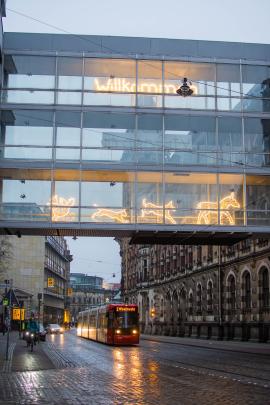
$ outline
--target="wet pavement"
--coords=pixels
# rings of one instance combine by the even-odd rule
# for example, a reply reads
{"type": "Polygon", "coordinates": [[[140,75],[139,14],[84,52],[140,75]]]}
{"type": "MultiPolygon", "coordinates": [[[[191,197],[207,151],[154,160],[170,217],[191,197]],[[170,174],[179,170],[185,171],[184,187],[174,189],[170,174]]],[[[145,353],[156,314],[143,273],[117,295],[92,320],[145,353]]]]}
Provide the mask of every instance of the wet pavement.
{"type": "Polygon", "coordinates": [[[205,347],[193,341],[185,340],[184,343],[175,344],[181,340],[169,340],[165,342],[158,338],[151,340],[142,340],[138,347],[112,347],[80,338],[72,331],[59,336],[48,336],[46,343],[40,343],[35,354],[25,351],[26,355],[21,360],[15,359],[21,349],[15,348],[11,369],[0,372],[0,404],[105,404],[134,405],[151,404],[155,405],[194,404],[204,405],[215,404],[270,404],[270,353],[247,353],[248,345],[244,351],[223,348],[221,343],[218,347],[205,347]],[[27,360],[30,369],[37,370],[38,363],[42,364],[43,370],[37,371],[14,371],[21,369],[27,360]]]}

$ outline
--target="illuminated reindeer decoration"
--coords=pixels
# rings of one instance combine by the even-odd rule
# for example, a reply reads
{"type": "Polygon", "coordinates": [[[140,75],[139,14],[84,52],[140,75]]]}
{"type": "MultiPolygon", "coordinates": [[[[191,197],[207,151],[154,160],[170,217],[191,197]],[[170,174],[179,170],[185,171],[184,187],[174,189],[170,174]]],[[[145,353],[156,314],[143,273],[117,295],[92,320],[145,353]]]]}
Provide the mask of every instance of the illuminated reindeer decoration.
{"type": "Polygon", "coordinates": [[[73,198],[66,199],[57,195],[52,196],[51,204],[47,202],[47,205],[51,205],[52,207],[52,221],[55,222],[67,219],[67,221],[71,219],[66,217],[70,217],[70,208],[75,205],[75,199],[73,198]]]}
{"type": "Polygon", "coordinates": [[[126,210],[125,209],[115,210],[107,209],[103,208],[105,209],[97,209],[97,211],[90,217],[93,219],[104,218],[108,218],[114,221],[114,222],[123,223],[128,223],[130,222],[129,217],[126,210]]]}
{"type": "MultiPolygon", "coordinates": [[[[163,221],[163,206],[161,205],[157,205],[153,203],[149,202],[148,203],[146,199],[143,199],[142,202],[143,207],[141,210],[141,218],[148,219],[148,221],[151,217],[155,222],[156,223],[162,223],[163,221]]],[[[176,224],[176,222],[172,215],[171,216],[171,211],[173,211],[175,207],[172,201],[171,201],[166,204],[165,205],[165,213],[164,217],[166,221],[172,224],[176,224]]]]}
{"type": "MultiPolygon", "coordinates": [[[[235,225],[235,218],[234,209],[239,209],[241,204],[236,200],[234,191],[229,194],[229,195],[220,200],[220,224],[225,225],[235,225]]],[[[205,201],[197,204],[196,208],[200,210],[197,219],[197,224],[205,224],[218,223],[218,202],[205,201]]]]}

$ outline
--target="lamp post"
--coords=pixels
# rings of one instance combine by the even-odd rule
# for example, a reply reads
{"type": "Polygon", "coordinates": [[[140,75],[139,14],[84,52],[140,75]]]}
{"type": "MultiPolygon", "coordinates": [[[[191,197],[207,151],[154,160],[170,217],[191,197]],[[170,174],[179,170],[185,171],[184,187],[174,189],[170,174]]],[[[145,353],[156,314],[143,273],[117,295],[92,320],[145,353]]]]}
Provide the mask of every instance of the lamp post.
{"type": "Polygon", "coordinates": [[[40,328],[40,315],[41,307],[42,293],[38,293],[37,295],[38,301],[38,318],[39,330],[40,328]]]}

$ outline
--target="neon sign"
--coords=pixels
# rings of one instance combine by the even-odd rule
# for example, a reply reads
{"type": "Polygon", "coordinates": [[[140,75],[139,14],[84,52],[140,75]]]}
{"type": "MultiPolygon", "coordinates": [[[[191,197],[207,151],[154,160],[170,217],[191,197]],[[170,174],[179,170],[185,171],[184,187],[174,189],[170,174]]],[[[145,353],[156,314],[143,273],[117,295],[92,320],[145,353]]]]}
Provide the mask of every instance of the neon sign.
{"type": "MultiPolygon", "coordinates": [[[[94,83],[94,90],[98,91],[107,92],[117,92],[132,93],[136,92],[136,79],[117,78],[101,79],[95,78],[94,83]]],[[[178,88],[177,84],[171,83],[164,83],[164,90],[162,84],[149,81],[146,82],[139,82],[137,88],[137,92],[146,93],[156,93],[175,94],[178,88]]],[[[193,89],[193,94],[197,94],[197,87],[191,84],[192,91],[193,89]]]]}
{"type": "Polygon", "coordinates": [[[116,312],[136,312],[136,307],[116,307],[116,312]]]}

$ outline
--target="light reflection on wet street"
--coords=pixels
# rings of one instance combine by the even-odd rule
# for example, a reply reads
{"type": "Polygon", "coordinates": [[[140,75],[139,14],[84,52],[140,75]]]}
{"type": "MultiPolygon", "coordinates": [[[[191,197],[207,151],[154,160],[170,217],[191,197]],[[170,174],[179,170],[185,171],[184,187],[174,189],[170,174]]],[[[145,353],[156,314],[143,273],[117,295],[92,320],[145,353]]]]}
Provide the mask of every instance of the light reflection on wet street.
{"type": "Polygon", "coordinates": [[[258,354],[238,353],[221,350],[142,340],[139,346],[129,347],[113,347],[79,338],[72,331],[59,336],[48,336],[47,342],[41,347],[54,365],[54,369],[30,372],[4,373],[0,374],[0,404],[64,404],[159,404],[163,405],[182,404],[269,404],[270,384],[270,356],[263,356],[258,354]]]}

